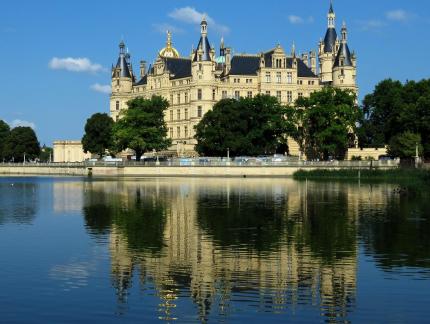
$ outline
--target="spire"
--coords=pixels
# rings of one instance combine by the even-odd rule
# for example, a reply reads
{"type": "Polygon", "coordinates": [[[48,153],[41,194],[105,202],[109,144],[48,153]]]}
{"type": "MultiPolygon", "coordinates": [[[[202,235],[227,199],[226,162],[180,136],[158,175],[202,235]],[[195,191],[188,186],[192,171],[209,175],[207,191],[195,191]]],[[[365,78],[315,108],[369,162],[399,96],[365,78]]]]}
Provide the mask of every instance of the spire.
{"type": "Polygon", "coordinates": [[[296,48],[295,43],[293,40],[292,49],[292,55],[294,59],[296,56],[296,48]]]}
{"type": "Polygon", "coordinates": [[[342,42],[345,42],[346,44],[347,40],[347,30],[346,23],[347,22],[343,21],[341,32],[342,36],[342,42]]]}
{"type": "Polygon", "coordinates": [[[329,14],[334,14],[333,4],[333,0],[330,0],[330,5],[329,14]]]}
{"type": "Polygon", "coordinates": [[[205,15],[204,15],[201,22],[201,36],[194,56],[193,61],[211,61],[211,47],[207,37],[207,23],[205,15]]]}
{"type": "Polygon", "coordinates": [[[207,26],[206,15],[203,15],[201,23],[201,34],[202,36],[206,36],[207,34],[207,26]]]}
{"type": "Polygon", "coordinates": [[[342,36],[341,45],[338,52],[334,63],[334,67],[353,66],[352,57],[347,42],[347,29],[346,24],[347,23],[343,22],[342,29],[341,34],[342,32],[342,36]]]}
{"type": "Polygon", "coordinates": [[[119,45],[119,57],[116,66],[117,69],[120,69],[119,77],[124,77],[131,78],[128,61],[130,57],[130,56],[127,49],[127,53],[126,54],[125,48],[126,48],[125,44],[123,40],[122,39],[119,45]]]}
{"type": "Polygon", "coordinates": [[[166,47],[165,47],[159,51],[159,56],[164,57],[172,57],[176,58],[180,57],[179,52],[173,47],[172,42],[172,36],[170,31],[168,30],[167,29],[167,34],[166,47]]]}
{"type": "Polygon", "coordinates": [[[330,6],[329,11],[327,16],[328,20],[328,28],[335,28],[335,20],[336,16],[333,7],[333,1],[331,0],[330,2],[330,6]]]}
{"type": "Polygon", "coordinates": [[[330,0],[330,6],[329,11],[327,16],[328,22],[328,26],[326,34],[324,40],[324,53],[333,53],[335,50],[335,44],[337,39],[337,35],[335,27],[335,22],[336,16],[333,7],[333,2],[334,1],[330,0]]]}

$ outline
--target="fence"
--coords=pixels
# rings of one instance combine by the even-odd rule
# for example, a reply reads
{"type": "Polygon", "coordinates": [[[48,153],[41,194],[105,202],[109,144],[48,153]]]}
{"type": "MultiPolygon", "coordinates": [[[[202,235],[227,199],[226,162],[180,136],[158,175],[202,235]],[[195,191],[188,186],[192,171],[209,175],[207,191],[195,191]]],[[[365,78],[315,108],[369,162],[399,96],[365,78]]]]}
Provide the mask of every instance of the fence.
{"type": "Polygon", "coordinates": [[[199,158],[193,159],[175,159],[164,161],[120,161],[91,161],[81,162],[59,163],[0,163],[0,166],[13,167],[42,167],[75,168],[102,167],[152,167],[156,166],[165,167],[294,167],[299,168],[301,167],[330,168],[393,168],[399,166],[399,162],[395,160],[373,161],[283,161],[268,161],[256,159],[250,159],[228,160],[224,158],[214,159],[199,158]]]}

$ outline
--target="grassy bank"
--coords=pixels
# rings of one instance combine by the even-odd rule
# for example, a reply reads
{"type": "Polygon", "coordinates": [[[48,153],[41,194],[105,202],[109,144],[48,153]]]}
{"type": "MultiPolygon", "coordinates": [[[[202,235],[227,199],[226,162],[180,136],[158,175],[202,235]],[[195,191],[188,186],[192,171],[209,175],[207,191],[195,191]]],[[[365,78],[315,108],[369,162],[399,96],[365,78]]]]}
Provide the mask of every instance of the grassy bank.
{"type": "Polygon", "coordinates": [[[365,170],[343,169],[339,170],[321,169],[309,170],[311,171],[300,170],[294,173],[293,177],[297,180],[311,179],[312,180],[324,180],[328,179],[339,180],[352,180],[356,179],[374,181],[384,181],[396,183],[410,182],[420,184],[426,184],[430,185],[430,170],[412,169],[406,169],[398,168],[400,169],[379,170],[381,169],[365,170]]]}

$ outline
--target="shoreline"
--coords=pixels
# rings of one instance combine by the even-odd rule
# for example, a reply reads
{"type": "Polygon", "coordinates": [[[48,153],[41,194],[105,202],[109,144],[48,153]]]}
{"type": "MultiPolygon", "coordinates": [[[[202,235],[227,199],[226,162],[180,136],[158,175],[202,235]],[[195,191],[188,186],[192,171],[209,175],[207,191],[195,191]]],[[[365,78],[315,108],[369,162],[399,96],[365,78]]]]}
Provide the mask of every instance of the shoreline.
{"type": "MultiPolygon", "coordinates": [[[[0,176],[66,176],[118,177],[203,177],[212,178],[216,177],[233,178],[280,178],[278,177],[291,178],[298,172],[344,172],[348,170],[355,172],[369,170],[369,165],[351,164],[319,164],[272,165],[270,166],[243,166],[239,165],[223,166],[137,166],[111,165],[88,165],[81,164],[77,165],[0,165],[0,176]]],[[[390,170],[397,169],[397,165],[383,164],[371,167],[380,170],[390,170]]]]}

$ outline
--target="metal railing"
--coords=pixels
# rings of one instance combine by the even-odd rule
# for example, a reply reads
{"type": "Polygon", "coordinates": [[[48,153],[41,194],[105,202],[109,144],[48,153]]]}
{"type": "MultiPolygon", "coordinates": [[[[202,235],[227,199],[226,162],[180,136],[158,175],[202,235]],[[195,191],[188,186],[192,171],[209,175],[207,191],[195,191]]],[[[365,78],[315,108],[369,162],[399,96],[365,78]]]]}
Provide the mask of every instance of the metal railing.
{"type": "Polygon", "coordinates": [[[185,158],[183,159],[174,159],[158,161],[91,161],[79,162],[57,163],[32,163],[28,162],[24,163],[0,163],[0,167],[47,167],[70,168],[110,167],[153,167],[157,166],[164,167],[288,167],[343,168],[378,168],[397,167],[400,163],[395,160],[373,161],[300,161],[296,160],[274,161],[261,160],[253,158],[236,160],[223,158],[185,158]]]}

